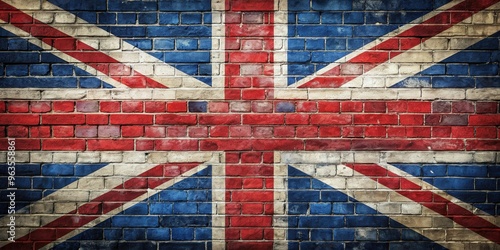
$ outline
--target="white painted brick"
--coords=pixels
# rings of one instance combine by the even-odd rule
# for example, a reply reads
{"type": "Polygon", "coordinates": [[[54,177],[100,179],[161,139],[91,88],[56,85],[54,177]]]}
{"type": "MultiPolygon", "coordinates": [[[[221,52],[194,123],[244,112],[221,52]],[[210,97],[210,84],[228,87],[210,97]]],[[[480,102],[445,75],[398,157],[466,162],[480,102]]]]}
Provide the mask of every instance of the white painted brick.
{"type": "Polygon", "coordinates": [[[91,90],[87,90],[87,98],[85,99],[96,100],[107,100],[111,99],[111,90],[97,89],[93,89],[91,90]]]}
{"type": "Polygon", "coordinates": [[[176,99],[185,100],[210,100],[223,99],[224,97],[224,92],[217,89],[214,90],[210,89],[186,89],[182,90],[177,90],[176,93],[176,99]]]}
{"type": "Polygon", "coordinates": [[[148,163],[164,163],[168,162],[168,152],[150,152],[152,153],[148,153],[146,157],[148,163]]]}
{"type": "Polygon", "coordinates": [[[75,23],[76,21],[76,16],[70,13],[61,12],[57,12],[54,19],[55,23],[59,23],[68,24],[75,23]]]}
{"type": "Polygon", "coordinates": [[[455,163],[472,162],[473,160],[473,153],[453,152],[436,152],[434,157],[436,161],[436,162],[451,163],[455,163]]]}
{"type": "Polygon", "coordinates": [[[175,68],[171,67],[173,66],[166,65],[162,65],[158,64],[159,65],[154,65],[154,71],[155,75],[162,76],[171,76],[175,75],[175,68]]]}
{"type": "Polygon", "coordinates": [[[401,100],[416,100],[421,99],[421,89],[417,88],[413,88],[411,89],[398,89],[397,92],[397,98],[401,100]]]}
{"type": "Polygon", "coordinates": [[[400,214],[402,209],[401,208],[401,204],[399,203],[383,203],[385,202],[377,204],[377,208],[378,212],[385,214],[400,214]]]}
{"type": "Polygon", "coordinates": [[[433,56],[432,52],[425,52],[421,51],[415,52],[410,51],[398,56],[397,56],[391,59],[391,62],[400,62],[404,63],[409,61],[417,63],[428,63],[433,62],[433,56]]]}
{"type": "Polygon", "coordinates": [[[495,163],[496,152],[476,152],[473,154],[474,162],[481,163],[495,163]]]}
{"type": "Polygon", "coordinates": [[[23,99],[36,100],[41,99],[41,91],[37,90],[16,89],[11,89],[13,90],[4,90],[0,91],[0,99],[23,99]]]}
{"type": "Polygon", "coordinates": [[[453,26],[450,28],[437,35],[437,37],[447,37],[460,36],[464,36],[467,34],[468,26],[464,24],[459,24],[454,26],[453,26]]]}
{"type": "Polygon", "coordinates": [[[101,152],[101,162],[106,162],[110,163],[121,162],[123,157],[121,152],[101,152]]]}
{"type": "Polygon", "coordinates": [[[48,152],[31,152],[30,157],[30,161],[33,162],[52,162],[52,153],[48,152]]]}
{"type": "Polygon", "coordinates": [[[176,91],[178,90],[166,89],[154,89],[153,92],[153,99],[156,100],[171,100],[175,99],[176,91]]]}
{"type": "Polygon", "coordinates": [[[213,158],[212,157],[213,154],[209,152],[169,152],[168,155],[168,162],[176,163],[178,162],[182,163],[183,162],[204,162],[208,161],[213,158]]]}
{"type": "Polygon", "coordinates": [[[76,202],[57,202],[55,203],[54,204],[54,213],[57,214],[63,214],[73,210],[77,208],[77,206],[76,202]]]}
{"type": "Polygon", "coordinates": [[[402,217],[398,217],[398,222],[399,222],[404,225],[413,225],[413,227],[418,228],[431,228],[432,226],[432,217],[424,216],[400,216],[402,217]]]}
{"type": "Polygon", "coordinates": [[[351,94],[352,96],[351,90],[345,89],[326,89],[328,90],[322,89],[309,89],[308,92],[308,98],[311,99],[325,99],[342,100],[346,100],[351,99],[351,94]]]}
{"type": "Polygon", "coordinates": [[[120,185],[124,182],[124,178],[120,177],[109,177],[104,179],[104,188],[107,189],[112,189],[120,185]]]}
{"type": "Polygon", "coordinates": [[[336,174],[336,165],[318,165],[316,169],[316,176],[335,176],[336,174]]]}
{"type": "Polygon", "coordinates": [[[344,165],[338,165],[336,170],[338,171],[335,173],[339,176],[344,176],[348,177],[349,176],[353,176],[354,174],[354,173],[353,169],[344,165]]]}
{"type": "Polygon", "coordinates": [[[493,24],[495,20],[495,12],[481,12],[474,14],[472,17],[472,23],[475,24],[493,24]]]}
{"type": "Polygon", "coordinates": [[[433,50],[431,51],[438,50],[444,50],[448,49],[449,38],[436,38],[434,39],[430,39],[426,41],[422,44],[422,49],[425,50],[433,50]]]}
{"type": "Polygon", "coordinates": [[[434,160],[434,156],[432,152],[404,152],[394,151],[390,151],[386,153],[387,158],[387,162],[401,162],[416,163],[423,162],[430,163],[437,162],[434,160]]]}
{"type": "Polygon", "coordinates": [[[99,163],[100,161],[100,153],[98,152],[79,152],[77,155],[77,162],[94,163],[99,163]]]}
{"type": "Polygon", "coordinates": [[[103,189],[105,186],[105,179],[100,177],[88,177],[84,179],[84,181],[79,180],[77,185],[79,190],[96,190],[103,189]]]}
{"type": "Polygon", "coordinates": [[[86,90],[79,90],[73,89],[71,90],[43,90],[41,93],[42,99],[54,99],[58,100],[63,99],[68,99],[73,100],[82,99],[86,97],[86,90]]]}
{"type": "Polygon", "coordinates": [[[485,88],[481,89],[468,89],[466,93],[467,99],[472,100],[500,100],[500,89],[494,88],[485,88]]]}
{"type": "Polygon", "coordinates": [[[113,89],[115,90],[111,90],[111,95],[113,99],[120,100],[132,99],[137,100],[147,100],[152,98],[152,90],[148,89],[113,89]]]}
{"type": "Polygon", "coordinates": [[[307,99],[308,95],[308,91],[305,89],[275,89],[274,92],[274,97],[277,99],[307,99]]]}
{"type": "Polygon", "coordinates": [[[77,156],[76,152],[54,152],[53,155],[53,162],[66,163],[73,163],[77,162],[77,156]]]}
{"type": "Polygon", "coordinates": [[[146,156],[144,152],[124,152],[123,155],[123,162],[128,163],[142,163],[146,162],[146,156]]]}
{"type": "Polygon", "coordinates": [[[19,162],[23,163],[30,162],[30,156],[29,152],[16,151],[15,160],[15,162],[19,162]]]}
{"type": "Polygon", "coordinates": [[[312,152],[298,153],[294,153],[284,152],[281,156],[283,163],[317,163],[315,164],[326,163],[333,164],[340,163],[340,153],[334,152],[312,152]]]}
{"type": "MultiPolygon", "coordinates": [[[[14,6],[19,9],[22,10],[40,10],[42,5],[40,5],[40,1],[38,0],[25,1],[11,0],[5,0],[4,2],[8,3],[10,5],[14,6]]],[[[44,0],[43,2],[43,6],[47,5],[44,0]]]]}
{"type": "Polygon", "coordinates": [[[385,87],[385,78],[369,77],[362,77],[363,86],[367,86],[375,88],[381,88],[385,87]]]}
{"type": "MultiPolygon", "coordinates": [[[[141,60],[141,55],[137,52],[132,52],[122,51],[116,52],[112,51],[107,53],[112,57],[115,59],[120,62],[125,63],[130,66],[132,66],[137,63],[143,62],[145,62],[141,60]]],[[[154,61],[150,60],[148,63],[153,63],[157,61],[154,61]]]]}
{"type": "Polygon", "coordinates": [[[54,211],[54,203],[48,202],[45,202],[41,203],[33,203],[30,207],[30,214],[52,214],[54,211]]]}
{"type": "MultiPolygon", "coordinates": [[[[360,201],[379,202],[385,202],[389,200],[389,192],[387,191],[374,191],[370,190],[369,192],[363,191],[354,191],[353,194],[354,198],[360,201]]],[[[347,181],[348,187],[350,187],[351,181],[349,178],[347,181]]]]}
{"type": "Polygon", "coordinates": [[[354,162],[357,163],[379,163],[380,161],[380,154],[377,152],[356,152],[354,155],[354,162]]]}
{"type": "Polygon", "coordinates": [[[449,99],[458,100],[465,99],[465,90],[461,89],[431,89],[425,88],[423,89],[422,90],[422,99],[424,100],[445,99],[449,99]]]}
{"type": "Polygon", "coordinates": [[[34,14],[34,18],[44,23],[45,23],[49,24],[54,22],[54,13],[50,12],[35,12],[34,14]]]}
{"type": "Polygon", "coordinates": [[[310,164],[294,164],[293,166],[297,168],[301,171],[308,175],[314,176],[315,172],[316,165],[310,164]]]}
{"type": "Polygon", "coordinates": [[[399,67],[399,74],[404,75],[411,75],[415,73],[420,71],[421,66],[417,64],[410,64],[412,65],[404,64],[400,64],[399,67]]]}
{"type": "Polygon", "coordinates": [[[103,40],[100,40],[99,47],[102,50],[117,50],[121,48],[120,40],[116,40],[107,39],[103,40]]]}
{"type": "Polygon", "coordinates": [[[400,211],[404,214],[421,214],[422,210],[421,205],[417,204],[409,203],[402,203],[402,211],[400,211]]]}
{"type": "Polygon", "coordinates": [[[367,181],[367,179],[365,178],[359,178],[354,176],[354,177],[349,178],[348,182],[347,183],[347,189],[376,189],[377,185],[376,182],[372,181],[367,181]]]}
{"type": "Polygon", "coordinates": [[[149,76],[153,76],[154,74],[154,67],[152,65],[142,64],[136,64],[133,66],[133,70],[137,71],[144,75],[149,76]]]}
{"type": "Polygon", "coordinates": [[[397,98],[397,90],[393,89],[364,89],[362,90],[353,91],[352,94],[352,99],[362,100],[367,99],[371,99],[375,100],[382,99],[393,99],[397,98]]]}

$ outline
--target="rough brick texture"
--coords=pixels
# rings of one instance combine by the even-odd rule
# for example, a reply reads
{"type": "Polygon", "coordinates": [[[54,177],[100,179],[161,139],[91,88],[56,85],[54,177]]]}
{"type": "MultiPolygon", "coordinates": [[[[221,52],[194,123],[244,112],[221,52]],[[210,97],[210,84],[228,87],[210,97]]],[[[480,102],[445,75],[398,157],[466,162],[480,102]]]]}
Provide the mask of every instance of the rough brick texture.
{"type": "Polygon", "coordinates": [[[66,1],[0,1],[0,19],[5,24],[0,30],[0,179],[0,232],[0,248],[13,249],[129,249],[496,249],[500,243],[499,213],[500,141],[499,8],[496,0],[450,2],[446,1],[272,0],[66,1]],[[9,241],[11,192],[15,192],[15,242],[9,241]],[[15,139],[15,173],[8,168],[14,148],[7,143],[15,139]]]}

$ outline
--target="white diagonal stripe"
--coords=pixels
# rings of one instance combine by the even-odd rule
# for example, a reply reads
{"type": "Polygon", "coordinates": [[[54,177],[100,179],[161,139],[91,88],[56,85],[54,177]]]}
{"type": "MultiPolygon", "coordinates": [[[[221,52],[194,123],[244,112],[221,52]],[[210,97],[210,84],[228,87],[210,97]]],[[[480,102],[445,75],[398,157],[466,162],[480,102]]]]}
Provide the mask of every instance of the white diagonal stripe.
{"type": "MultiPolygon", "coordinates": [[[[53,28],[58,30],[81,41],[99,51],[130,67],[134,70],[168,87],[188,87],[205,88],[209,86],[193,77],[182,72],[146,52],[138,49],[129,43],[94,25],[88,23],[84,20],[54,5],[45,0],[38,10],[28,6],[40,6],[40,0],[25,0],[21,1],[13,0],[5,0],[3,1],[21,10],[28,9],[31,14],[41,13],[55,16],[63,14],[75,20],[77,24],[57,24],[59,23],[50,24],[53,28]],[[111,50],[106,51],[105,45],[110,45],[111,50]]],[[[50,46],[46,45],[44,49],[49,50],[54,49],[50,46]]],[[[116,84],[113,81],[109,84],[116,84]]],[[[68,62],[74,62],[74,59],[68,62]]]]}
{"type": "Polygon", "coordinates": [[[443,228],[446,232],[450,231],[457,232],[463,232],[463,238],[459,241],[445,241],[439,237],[433,234],[426,234],[422,229],[427,228],[422,226],[423,220],[430,220],[429,223],[432,223],[431,217],[441,217],[451,221],[451,220],[413,201],[370,178],[346,166],[340,165],[315,166],[308,165],[294,164],[293,167],[296,168],[318,180],[370,207],[376,210],[407,227],[412,229],[437,243],[445,243],[447,247],[453,246],[452,248],[460,249],[464,241],[479,242],[495,245],[491,241],[460,225],[453,223],[454,227],[450,228],[443,228]],[[401,205],[405,204],[420,207],[420,211],[422,211],[422,215],[417,215],[386,212],[381,206],[387,204],[401,205]],[[381,205],[381,196],[375,195],[375,191],[383,194],[384,200],[381,205]],[[384,198],[390,196],[392,200],[384,198]],[[337,173],[335,174],[326,174],[328,173],[337,173]]]}

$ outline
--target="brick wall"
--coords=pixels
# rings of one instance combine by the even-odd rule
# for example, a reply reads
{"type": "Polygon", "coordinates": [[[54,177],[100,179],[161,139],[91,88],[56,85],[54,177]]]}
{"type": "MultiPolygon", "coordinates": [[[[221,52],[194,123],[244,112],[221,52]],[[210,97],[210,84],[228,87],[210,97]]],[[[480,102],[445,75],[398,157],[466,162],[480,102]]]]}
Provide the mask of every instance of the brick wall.
{"type": "Polygon", "coordinates": [[[500,211],[500,148],[499,5],[497,0],[451,2],[440,0],[417,2],[400,1],[204,0],[72,1],[0,0],[0,146],[1,154],[0,229],[0,246],[8,249],[73,248],[202,249],[494,249],[500,245],[498,219],[500,211]],[[15,174],[9,167],[14,149],[7,138],[15,139],[15,174]],[[11,218],[15,218],[15,236],[9,235],[11,218]]]}

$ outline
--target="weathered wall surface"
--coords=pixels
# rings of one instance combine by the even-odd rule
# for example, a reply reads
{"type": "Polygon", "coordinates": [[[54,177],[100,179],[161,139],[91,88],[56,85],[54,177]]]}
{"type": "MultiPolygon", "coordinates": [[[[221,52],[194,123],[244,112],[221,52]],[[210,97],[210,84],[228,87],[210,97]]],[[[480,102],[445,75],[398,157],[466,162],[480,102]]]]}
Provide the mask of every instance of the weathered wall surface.
{"type": "Polygon", "coordinates": [[[499,98],[500,21],[498,0],[429,1],[299,0],[97,0],[93,1],[39,0],[0,0],[0,160],[0,215],[0,246],[9,249],[97,249],[411,249],[498,249],[499,240],[500,186],[499,98]]]}

